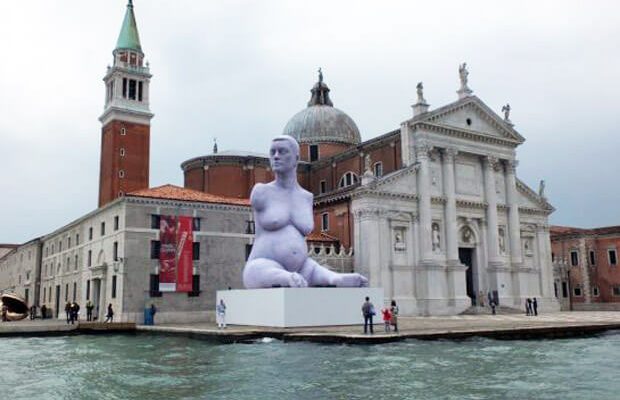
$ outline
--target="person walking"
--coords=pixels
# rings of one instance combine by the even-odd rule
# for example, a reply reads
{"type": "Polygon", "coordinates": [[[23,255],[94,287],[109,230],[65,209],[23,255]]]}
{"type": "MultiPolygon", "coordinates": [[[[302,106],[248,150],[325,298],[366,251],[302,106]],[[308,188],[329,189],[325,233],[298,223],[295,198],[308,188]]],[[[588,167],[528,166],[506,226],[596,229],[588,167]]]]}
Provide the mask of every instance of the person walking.
{"type": "Polygon", "coordinates": [[[225,303],[223,299],[220,299],[220,301],[216,306],[216,322],[219,330],[220,329],[225,329],[226,327],[226,322],[225,318],[226,314],[226,307],[225,303]]]}
{"type": "Polygon", "coordinates": [[[113,322],[114,311],[113,310],[113,309],[111,302],[108,306],[107,310],[106,319],[104,322],[113,322]]]}
{"type": "Polygon", "coordinates": [[[394,328],[394,332],[398,333],[398,320],[399,308],[397,305],[395,300],[392,300],[390,309],[391,313],[391,323],[394,328]]]}
{"type": "Polygon", "coordinates": [[[390,309],[386,308],[384,308],[380,311],[382,312],[382,317],[384,324],[384,328],[385,332],[390,332],[391,316],[392,318],[391,314],[390,309]]]}
{"type": "Polygon", "coordinates": [[[525,304],[526,316],[529,316],[530,314],[530,300],[528,297],[525,301],[525,304]]]}
{"type": "Polygon", "coordinates": [[[74,324],[78,319],[80,307],[75,301],[71,304],[71,311],[70,309],[71,317],[71,324],[74,324]]]}
{"type": "Polygon", "coordinates": [[[496,315],[496,304],[494,300],[495,299],[491,299],[489,305],[491,307],[492,315],[496,315]]]}
{"type": "Polygon", "coordinates": [[[534,316],[537,316],[538,314],[537,309],[538,305],[537,303],[537,299],[534,297],[532,301],[533,310],[534,316]]]}
{"type": "Polygon", "coordinates": [[[92,317],[94,305],[91,300],[88,300],[86,306],[87,317],[87,321],[92,321],[92,317]]]}
{"type": "Polygon", "coordinates": [[[373,326],[373,317],[376,313],[375,312],[374,306],[370,301],[369,297],[365,297],[365,301],[362,306],[362,312],[364,319],[364,333],[366,334],[368,331],[368,326],[370,326],[370,333],[372,334],[374,333],[373,326]]]}

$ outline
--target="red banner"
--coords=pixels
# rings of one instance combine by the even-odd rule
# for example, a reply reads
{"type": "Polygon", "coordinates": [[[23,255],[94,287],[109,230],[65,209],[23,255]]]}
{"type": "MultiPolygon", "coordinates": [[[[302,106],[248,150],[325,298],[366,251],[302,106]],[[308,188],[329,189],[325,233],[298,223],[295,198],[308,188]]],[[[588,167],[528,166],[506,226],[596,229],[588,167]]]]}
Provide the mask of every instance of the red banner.
{"type": "Polygon", "coordinates": [[[159,279],[160,285],[159,290],[163,292],[176,291],[176,248],[177,224],[175,216],[166,216],[162,215],[160,218],[160,264],[159,279]]]}
{"type": "Polygon", "coordinates": [[[177,279],[176,292],[188,292],[192,291],[193,259],[193,237],[192,233],[193,229],[192,223],[194,219],[191,217],[182,216],[178,218],[177,237],[177,279]]]}
{"type": "Polygon", "coordinates": [[[162,215],[160,218],[160,253],[159,290],[163,292],[188,292],[192,291],[193,262],[193,218],[185,216],[176,217],[162,215]]]}

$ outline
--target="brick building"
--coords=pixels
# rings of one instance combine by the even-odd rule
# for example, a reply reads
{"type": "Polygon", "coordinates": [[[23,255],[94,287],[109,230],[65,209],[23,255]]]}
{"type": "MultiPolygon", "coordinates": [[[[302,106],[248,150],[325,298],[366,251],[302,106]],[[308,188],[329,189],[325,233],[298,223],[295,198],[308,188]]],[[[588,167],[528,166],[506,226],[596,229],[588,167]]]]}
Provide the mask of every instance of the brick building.
{"type": "Polygon", "coordinates": [[[559,226],[552,226],[551,231],[551,238],[552,256],[555,268],[563,273],[557,273],[555,285],[556,296],[561,299],[566,299],[566,308],[571,308],[577,310],[592,310],[609,309],[620,310],[620,275],[618,253],[620,246],[620,226],[615,226],[587,229],[559,226]]]}

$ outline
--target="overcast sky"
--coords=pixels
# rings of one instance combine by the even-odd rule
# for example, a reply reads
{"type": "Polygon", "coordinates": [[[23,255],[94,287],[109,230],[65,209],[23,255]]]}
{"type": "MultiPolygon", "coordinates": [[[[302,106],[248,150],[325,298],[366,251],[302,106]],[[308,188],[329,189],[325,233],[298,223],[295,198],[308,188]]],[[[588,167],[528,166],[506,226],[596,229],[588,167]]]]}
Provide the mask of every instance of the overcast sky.
{"type": "MultiPolygon", "coordinates": [[[[155,115],[151,129],[151,186],[184,183],[180,163],[188,158],[209,153],[215,136],[221,150],[266,151],[271,137],[281,132],[288,119],[307,104],[318,66],[322,67],[335,106],[348,113],[356,122],[365,140],[392,130],[410,116],[417,81],[424,81],[426,100],[434,109],[457,99],[459,63],[468,62],[470,88],[497,113],[507,101],[512,105],[511,120],[527,142],[518,148],[518,176],[536,190],[540,179],[546,179],[548,200],[556,207],[551,223],[588,227],[620,224],[619,136],[620,56],[620,3],[615,1],[578,2],[566,1],[381,1],[262,1],[134,0],[141,43],[152,70],[151,108],[155,115]]],[[[0,243],[20,243],[49,232],[97,208],[101,127],[98,118],[103,110],[104,86],[102,80],[117,40],[125,10],[126,0],[45,0],[0,1],[0,211],[2,218],[0,243]]]]}

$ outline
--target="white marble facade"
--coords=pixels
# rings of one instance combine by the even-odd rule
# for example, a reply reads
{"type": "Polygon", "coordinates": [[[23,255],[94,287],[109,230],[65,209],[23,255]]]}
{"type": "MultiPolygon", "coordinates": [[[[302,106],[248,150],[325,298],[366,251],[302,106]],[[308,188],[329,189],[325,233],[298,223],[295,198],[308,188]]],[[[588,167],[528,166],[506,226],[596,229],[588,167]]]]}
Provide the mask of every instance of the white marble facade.
{"type": "Polygon", "coordinates": [[[525,141],[509,122],[492,112],[479,98],[470,95],[434,111],[420,113],[401,125],[401,136],[403,168],[380,178],[368,181],[353,193],[355,263],[357,271],[369,277],[371,286],[384,287],[386,299],[396,299],[404,315],[429,315],[458,314],[472,305],[472,298],[483,294],[487,303],[487,294],[496,290],[501,306],[522,308],[526,297],[536,297],[542,310],[560,309],[554,297],[548,219],[553,207],[516,177],[516,147],[525,141]]]}

